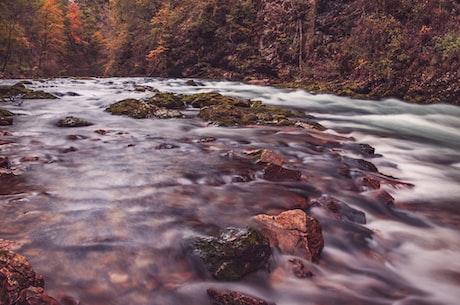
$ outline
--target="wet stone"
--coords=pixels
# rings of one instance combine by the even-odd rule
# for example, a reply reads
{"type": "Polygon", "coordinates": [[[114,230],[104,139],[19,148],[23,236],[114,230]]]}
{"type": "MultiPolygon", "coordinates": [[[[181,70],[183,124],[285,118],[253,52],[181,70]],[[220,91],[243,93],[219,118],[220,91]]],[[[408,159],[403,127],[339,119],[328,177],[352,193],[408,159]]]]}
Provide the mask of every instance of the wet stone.
{"type": "Polygon", "coordinates": [[[302,175],[300,171],[291,169],[288,169],[278,165],[270,163],[264,169],[263,179],[274,181],[285,180],[294,180],[298,181],[301,180],[302,175]]]}
{"type": "Polygon", "coordinates": [[[219,291],[211,288],[207,290],[207,293],[210,298],[213,305],[276,305],[273,303],[269,303],[265,300],[244,294],[240,292],[227,290],[223,290],[219,291]]]}
{"type": "Polygon", "coordinates": [[[318,261],[322,250],[324,246],[324,242],[321,225],[318,220],[308,215],[303,211],[299,209],[294,209],[283,212],[276,216],[261,214],[254,217],[262,234],[269,238],[271,246],[279,248],[283,254],[289,254],[298,256],[310,261],[314,262],[318,261]]]}
{"type": "Polygon", "coordinates": [[[325,210],[334,218],[354,222],[360,224],[366,224],[366,217],[365,213],[359,210],[355,209],[351,207],[345,203],[335,198],[327,196],[323,196],[315,200],[312,200],[311,204],[314,206],[323,208],[325,210]]]}
{"type": "Polygon", "coordinates": [[[251,228],[240,228],[228,227],[217,237],[201,237],[197,238],[189,245],[193,256],[203,262],[207,270],[211,273],[213,277],[219,280],[238,280],[250,273],[259,270],[265,266],[271,254],[271,250],[269,240],[258,231],[251,228]]]}
{"type": "Polygon", "coordinates": [[[9,169],[11,168],[11,162],[10,162],[8,157],[6,156],[1,156],[0,154],[0,168],[9,169]]]}
{"type": "Polygon", "coordinates": [[[83,127],[93,125],[93,124],[83,119],[76,117],[72,116],[68,116],[64,118],[57,121],[56,125],[59,127],[73,128],[74,127],[83,127]]]}
{"type": "Polygon", "coordinates": [[[281,155],[272,151],[267,149],[263,149],[256,152],[253,160],[257,163],[270,163],[278,166],[282,166],[284,163],[284,157],[281,155]]]}
{"type": "Polygon", "coordinates": [[[293,258],[288,261],[290,268],[293,274],[298,278],[310,278],[314,276],[314,274],[311,270],[307,269],[305,265],[302,261],[302,260],[297,258],[293,258]]]}
{"type": "Polygon", "coordinates": [[[13,123],[13,113],[5,109],[0,108],[0,126],[5,126],[12,125],[13,123]]]}
{"type": "Polygon", "coordinates": [[[372,163],[368,161],[361,159],[356,159],[344,156],[341,157],[343,163],[347,165],[351,168],[355,168],[360,169],[366,171],[377,173],[378,171],[377,167],[372,163]]]}

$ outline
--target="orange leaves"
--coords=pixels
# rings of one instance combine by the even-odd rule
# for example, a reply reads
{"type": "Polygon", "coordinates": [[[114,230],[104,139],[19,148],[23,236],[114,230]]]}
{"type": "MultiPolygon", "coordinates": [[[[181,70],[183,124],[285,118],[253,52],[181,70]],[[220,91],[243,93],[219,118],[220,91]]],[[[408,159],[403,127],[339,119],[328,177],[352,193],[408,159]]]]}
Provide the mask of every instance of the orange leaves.
{"type": "Polygon", "coordinates": [[[70,38],[77,44],[81,44],[84,42],[83,41],[80,34],[82,30],[81,12],[79,7],[77,3],[76,2],[72,2],[68,7],[68,12],[66,16],[68,20],[70,33],[69,34],[70,38]]]}
{"type": "Polygon", "coordinates": [[[167,50],[167,48],[161,45],[155,49],[151,50],[150,51],[146,57],[146,60],[151,62],[157,60],[159,55],[163,53],[167,50]]]}

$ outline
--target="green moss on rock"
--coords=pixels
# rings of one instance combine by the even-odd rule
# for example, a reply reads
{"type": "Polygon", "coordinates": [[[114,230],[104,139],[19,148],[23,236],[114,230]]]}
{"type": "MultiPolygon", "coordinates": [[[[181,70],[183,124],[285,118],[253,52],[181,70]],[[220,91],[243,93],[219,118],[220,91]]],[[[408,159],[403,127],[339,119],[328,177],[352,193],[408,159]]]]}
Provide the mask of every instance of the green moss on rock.
{"type": "Polygon", "coordinates": [[[158,109],[158,107],[152,104],[147,103],[134,99],[126,99],[115,103],[106,108],[105,111],[109,112],[114,115],[125,115],[133,118],[140,119],[146,118],[153,117],[154,111],[158,109]]]}
{"type": "Polygon", "coordinates": [[[151,102],[147,102],[134,99],[126,99],[111,105],[104,110],[114,115],[125,115],[136,119],[153,118],[165,119],[172,118],[181,118],[185,116],[182,113],[175,109],[169,109],[164,107],[160,107],[156,105],[151,102]]]}
{"type": "Polygon", "coordinates": [[[180,96],[168,92],[166,93],[158,93],[155,95],[149,98],[144,100],[146,103],[153,104],[156,106],[165,108],[170,109],[182,110],[185,109],[185,105],[180,96]]]}
{"type": "Polygon", "coordinates": [[[83,119],[72,116],[68,116],[64,118],[57,121],[56,125],[59,127],[80,127],[89,126],[93,125],[93,124],[83,119]]]}
{"type": "Polygon", "coordinates": [[[52,94],[40,90],[36,91],[31,89],[26,88],[24,84],[30,84],[27,82],[19,82],[15,84],[7,86],[0,86],[0,99],[12,99],[19,96],[23,99],[57,99],[57,97],[52,94]]]}
{"type": "Polygon", "coordinates": [[[265,266],[271,254],[271,250],[269,240],[258,231],[251,228],[236,228],[230,227],[223,230],[219,237],[203,237],[195,239],[191,246],[193,254],[202,260],[211,274],[218,280],[236,280],[240,279],[246,275],[259,269],[265,266]]]}

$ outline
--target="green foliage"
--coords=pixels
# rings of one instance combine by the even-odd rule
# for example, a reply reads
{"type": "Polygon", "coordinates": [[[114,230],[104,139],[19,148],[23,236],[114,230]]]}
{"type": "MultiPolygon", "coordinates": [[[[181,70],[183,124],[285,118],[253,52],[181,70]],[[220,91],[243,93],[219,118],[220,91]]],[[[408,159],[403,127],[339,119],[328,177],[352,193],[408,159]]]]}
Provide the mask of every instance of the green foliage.
{"type": "Polygon", "coordinates": [[[435,43],[434,49],[441,54],[443,60],[449,60],[447,61],[456,60],[460,60],[460,32],[449,32],[442,37],[437,36],[432,39],[435,43]]]}

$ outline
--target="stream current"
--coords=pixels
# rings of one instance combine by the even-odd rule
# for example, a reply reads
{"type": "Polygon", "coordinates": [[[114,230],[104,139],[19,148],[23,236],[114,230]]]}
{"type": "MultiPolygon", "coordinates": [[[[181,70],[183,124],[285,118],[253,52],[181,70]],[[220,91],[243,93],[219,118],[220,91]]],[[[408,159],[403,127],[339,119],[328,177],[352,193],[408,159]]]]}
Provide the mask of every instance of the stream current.
{"type": "MultiPolygon", "coordinates": [[[[412,105],[393,99],[378,101],[357,100],[329,95],[312,95],[305,91],[255,86],[236,82],[197,80],[197,87],[181,79],[125,78],[94,79],[54,79],[43,82],[33,81],[29,88],[46,91],[60,96],[59,100],[28,100],[0,105],[16,114],[13,126],[0,128],[0,139],[9,142],[0,146],[0,155],[7,155],[13,166],[26,180],[0,187],[0,238],[12,240],[19,244],[15,250],[26,257],[45,280],[47,293],[64,303],[88,305],[117,304],[211,304],[206,295],[208,287],[236,290],[281,305],[389,304],[400,305],[416,304],[457,305],[460,298],[460,108],[448,105],[412,105]],[[148,119],[138,120],[104,112],[105,106],[125,98],[145,98],[153,92],[136,90],[134,86],[148,86],[161,91],[188,94],[213,91],[304,111],[313,115],[328,129],[323,136],[311,130],[316,137],[370,144],[380,156],[369,159],[382,173],[414,187],[381,185],[396,201],[391,209],[369,204],[372,191],[352,192],[327,166],[332,156],[313,150],[302,141],[310,131],[289,129],[218,127],[201,122],[190,114],[189,118],[161,120],[148,119]],[[218,282],[197,272],[182,250],[184,240],[198,234],[214,234],[227,226],[249,226],[252,216],[262,213],[273,213],[303,205],[301,201],[326,195],[336,198],[366,213],[366,224],[357,226],[344,222],[321,220],[326,245],[318,264],[304,263],[316,275],[311,278],[296,278],[286,267],[289,256],[274,252],[270,269],[256,272],[237,282],[218,282]],[[267,182],[256,173],[255,180],[245,183],[234,183],[234,177],[247,170],[227,156],[256,148],[268,148],[280,154],[307,178],[300,182],[267,182]],[[57,128],[55,122],[68,115],[84,118],[95,125],[79,128],[57,128]],[[217,140],[204,144],[199,140],[211,137],[217,140]]],[[[337,148],[336,154],[358,158],[353,152],[337,148]]],[[[4,80],[1,84],[14,84],[14,80],[4,80]]]]}

